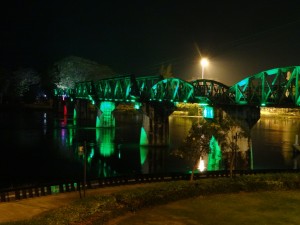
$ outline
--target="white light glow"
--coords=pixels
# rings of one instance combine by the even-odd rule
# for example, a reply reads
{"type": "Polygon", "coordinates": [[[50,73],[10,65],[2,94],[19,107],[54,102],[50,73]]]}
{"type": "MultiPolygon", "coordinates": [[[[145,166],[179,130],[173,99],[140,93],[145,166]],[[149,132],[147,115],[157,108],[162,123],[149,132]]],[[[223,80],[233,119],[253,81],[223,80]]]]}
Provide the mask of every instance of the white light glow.
{"type": "Polygon", "coordinates": [[[198,168],[199,171],[202,172],[205,170],[204,161],[201,156],[200,158],[198,168]]]}

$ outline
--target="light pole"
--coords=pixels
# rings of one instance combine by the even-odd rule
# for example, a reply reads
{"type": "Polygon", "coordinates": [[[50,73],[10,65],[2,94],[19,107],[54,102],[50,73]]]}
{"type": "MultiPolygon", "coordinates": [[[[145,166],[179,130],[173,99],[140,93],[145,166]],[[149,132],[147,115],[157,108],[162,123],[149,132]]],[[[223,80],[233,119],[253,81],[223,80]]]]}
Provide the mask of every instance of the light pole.
{"type": "Polygon", "coordinates": [[[202,69],[202,80],[204,77],[204,73],[205,67],[209,66],[208,65],[208,59],[206,58],[201,58],[200,62],[202,69]]]}

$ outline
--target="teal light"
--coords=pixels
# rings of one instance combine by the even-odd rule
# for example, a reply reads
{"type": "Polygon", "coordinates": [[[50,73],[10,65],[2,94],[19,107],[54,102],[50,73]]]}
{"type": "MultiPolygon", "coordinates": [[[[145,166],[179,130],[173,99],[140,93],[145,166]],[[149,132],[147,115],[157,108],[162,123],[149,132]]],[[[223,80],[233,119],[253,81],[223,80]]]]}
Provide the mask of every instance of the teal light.
{"type": "Polygon", "coordinates": [[[266,104],[265,103],[261,103],[261,106],[266,106],[266,104]]]}
{"type": "Polygon", "coordinates": [[[115,125],[115,119],[112,113],[115,108],[115,104],[114,102],[104,101],[100,103],[100,112],[98,112],[98,115],[96,121],[96,126],[99,127],[114,127],[115,125]]]}
{"type": "Polygon", "coordinates": [[[209,106],[204,106],[203,115],[204,118],[208,118],[210,119],[214,118],[214,111],[213,107],[209,106]]]}
{"type": "Polygon", "coordinates": [[[88,155],[87,159],[88,163],[91,163],[92,159],[94,156],[94,146],[91,146],[90,154],[88,155]]]}
{"type": "Polygon", "coordinates": [[[147,158],[148,152],[148,148],[144,146],[140,146],[140,164],[143,165],[144,165],[145,162],[147,158]]]}
{"type": "Polygon", "coordinates": [[[202,106],[206,106],[210,104],[212,102],[208,99],[210,98],[204,97],[197,97],[199,100],[199,105],[202,106]]]}
{"type": "Polygon", "coordinates": [[[143,126],[141,129],[140,141],[140,145],[148,145],[149,143],[146,131],[145,130],[143,126]]]}
{"type": "Polygon", "coordinates": [[[200,106],[207,106],[209,104],[207,103],[199,103],[200,106]]]}
{"type": "Polygon", "coordinates": [[[91,147],[91,151],[89,157],[89,158],[93,158],[94,156],[94,147],[91,147]]]}
{"type": "Polygon", "coordinates": [[[134,105],[134,109],[139,110],[141,105],[141,103],[135,103],[134,105]]]}
{"type": "Polygon", "coordinates": [[[243,80],[239,82],[238,81],[238,86],[243,86],[247,84],[249,79],[249,78],[250,77],[246,78],[243,80]]]}

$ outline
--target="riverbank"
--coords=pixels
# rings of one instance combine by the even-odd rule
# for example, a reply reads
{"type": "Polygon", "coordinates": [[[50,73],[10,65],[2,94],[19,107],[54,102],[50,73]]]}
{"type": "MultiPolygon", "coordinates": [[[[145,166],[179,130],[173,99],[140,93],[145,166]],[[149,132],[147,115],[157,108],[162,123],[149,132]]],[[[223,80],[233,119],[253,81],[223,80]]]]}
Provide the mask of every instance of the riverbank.
{"type": "MultiPolygon", "coordinates": [[[[29,204],[27,200],[23,200],[17,203],[19,208],[12,207],[14,203],[0,203],[0,209],[1,213],[0,218],[6,217],[6,213],[10,213],[11,221],[17,221],[13,223],[2,223],[5,224],[13,224],[17,225],[36,224],[52,225],[57,224],[79,225],[106,224],[124,224],[122,223],[111,223],[116,221],[115,219],[125,215],[132,215],[144,209],[158,207],[172,202],[181,201],[185,199],[193,201],[197,197],[204,198],[210,198],[213,196],[224,195],[229,196],[233,194],[238,195],[237,199],[244,205],[247,201],[243,193],[252,193],[264,191],[272,192],[276,195],[280,196],[281,191],[299,191],[300,183],[300,175],[298,171],[294,173],[282,173],[255,175],[247,175],[231,178],[221,178],[201,179],[193,182],[187,181],[164,182],[118,186],[106,189],[97,189],[88,191],[86,197],[81,199],[77,196],[73,195],[63,194],[67,199],[58,199],[59,195],[33,199],[31,201],[37,201],[35,205],[29,204]],[[23,217],[12,216],[13,214],[21,211],[31,215],[22,221],[18,220],[23,217]],[[2,207],[7,207],[5,212],[2,207]],[[33,216],[32,212],[38,212],[33,216]],[[55,200],[58,201],[54,207],[55,200]]],[[[241,219],[247,224],[254,224],[246,222],[251,220],[246,213],[241,219]]],[[[188,204],[181,206],[181,212],[188,208],[188,204]]],[[[187,219],[192,218],[189,211],[184,217],[187,219]]],[[[300,205],[294,201],[293,206],[297,209],[300,205]]],[[[209,223],[200,223],[203,224],[216,224],[211,219],[209,223]]],[[[143,218],[143,224],[147,221],[148,216],[143,218]]],[[[235,211],[227,210],[230,216],[235,211]]],[[[163,220],[161,224],[167,224],[168,220],[163,220]]],[[[274,212],[274,218],[276,219],[278,215],[274,212]]],[[[291,205],[291,196],[288,202],[291,205]]],[[[260,209],[257,212],[265,212],[260,209]]],[[[266,214],[259,214],[256,218],[260,216],[266,214]]],[[[295,216],[299,219],[297,212],[295,216]]],[[[212,201],[212,206],[216,204],[212,201]]],[[[217,223],[221,225],[227,223],[217,223]]],[[[242,208],[237,211],[241,212],[242,208]]],[[[270,200],[273,198],[265,198],[270,200]]],[[[287,204],[283,204],[285,208],[287,204]]],[[[215,215],[216,212],[210,215],[215,215]]],[[[127,222],[126,224],[133,224],[127,222]]]]}
{"type": "Polygon", "coordinates": [[[265,107],[261,107],[260,114],[261,112],[261,116],[268,117],[275,117],[292,118],[296,118],[300,117],[300,109],[296,108],[283,108],[265,107]]]}

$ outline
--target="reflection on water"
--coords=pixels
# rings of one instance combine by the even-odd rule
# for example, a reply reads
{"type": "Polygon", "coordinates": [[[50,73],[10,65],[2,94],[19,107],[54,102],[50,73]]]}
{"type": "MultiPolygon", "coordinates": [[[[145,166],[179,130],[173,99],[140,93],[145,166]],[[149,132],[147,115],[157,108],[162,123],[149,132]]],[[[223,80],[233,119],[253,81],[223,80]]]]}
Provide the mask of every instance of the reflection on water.
{"type": "Polygon", "coordinates": [[[296,134],[299,134],[300,128],[300,120],[296,118],[284,118],[262,117],[253,128],[252,133],[253,146],[254,168],[257,169],[268,169],[272,168],[281,169],[287,169],[294,168],[294,155],[292,146],[295,142],[295,138],[296,134]]]}
{"type": "MultiPolygon", "coordinates": [[[[143,173],[186,172],[188,168],[188,163],[169,154],[174,149],[181,145],[193,122],[198,118],[188,117],[180,117],[170,116],[169,121],[170,147],[151,147],[139,146],[142,119],[142,115],[115,114],[116,128],[95,128],[93,120],[81,123],[68,116],[56,117],[51,112],[1,112],[0,117],[1,126],[0,131],[1,150],[0,165],[0,175],[2,180],[1,184],[11,183],[15,184],[30,181],[54,181],[58,179],[72,178],[81,179],[83,175],[83,158],[78,151],[81,146],[85,145],[86,150],[88,177],[107,177],[121,175],[127,175],[143,173]]],[[[293,156],[292,145],[295,140],[295,135],[300,133],[299,119],[287,119],[261,118],[252,130],[253,162],[254,169],[270,169],[293,168],[299,164],[299,159],[293,156]]],[[[239,144],[241,149],[248,149],[247,141],[239,144]]]]}

